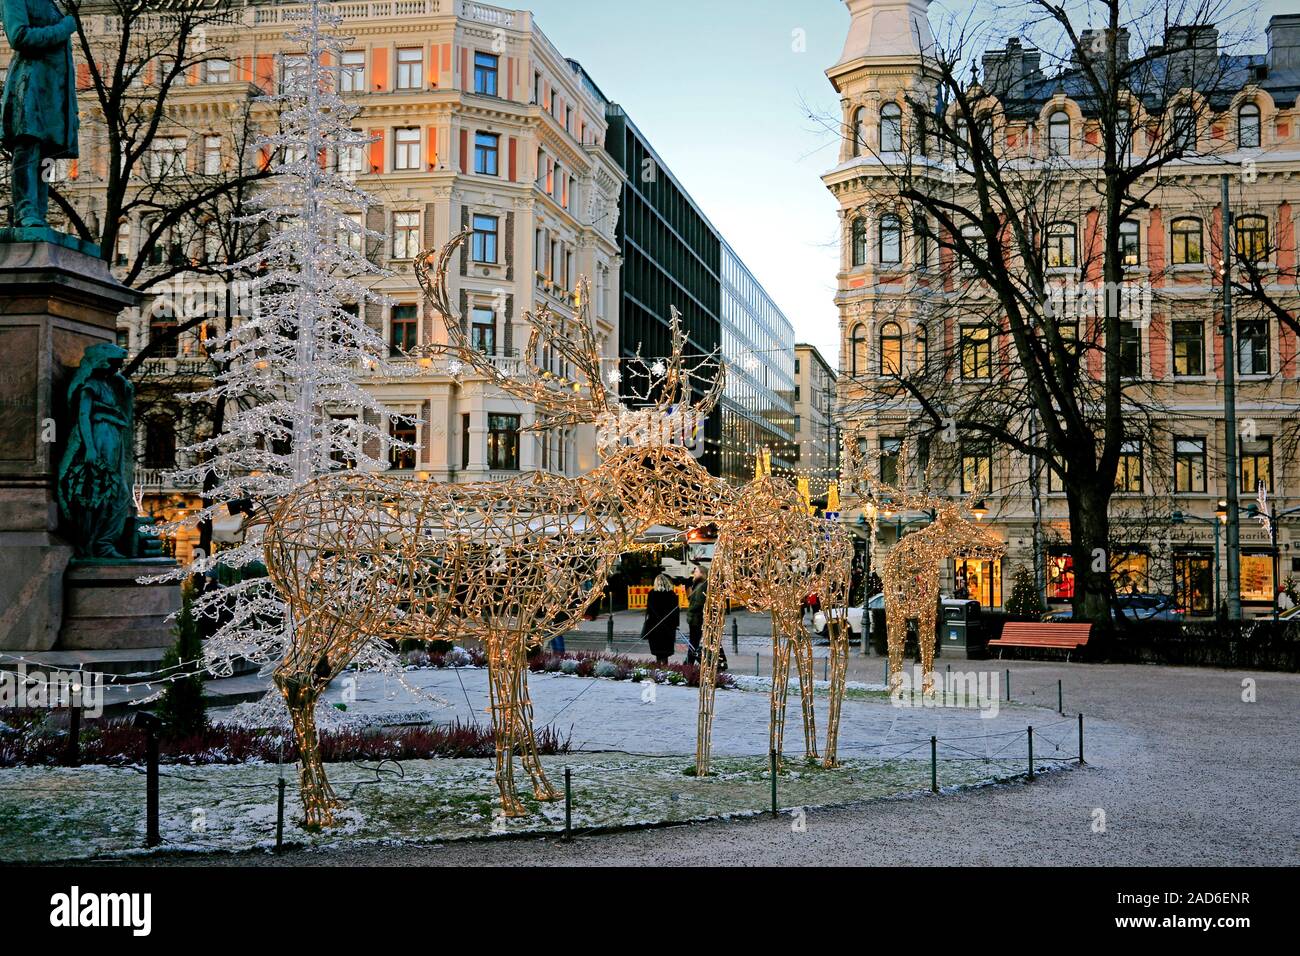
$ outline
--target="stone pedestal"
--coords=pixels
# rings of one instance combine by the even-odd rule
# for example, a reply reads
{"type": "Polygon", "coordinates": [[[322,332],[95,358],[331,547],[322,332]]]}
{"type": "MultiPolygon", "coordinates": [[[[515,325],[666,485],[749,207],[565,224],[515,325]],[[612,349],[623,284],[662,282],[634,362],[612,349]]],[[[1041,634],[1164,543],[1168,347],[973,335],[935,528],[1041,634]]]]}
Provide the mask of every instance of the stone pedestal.
{"type": "Polygon", "coordinates": [[[12,241],[27,238],[28,230],[4,230],[0,238],[0,649],[43,651],[57,646],[64,606],[63,574],[73,551],[60,536],[54,483],[65,440],[56,423],[64,421],[66,389],[87,345],[116,339],[116,317],[122,309],[138,304],[140,296],[113,279],[104,261],[86,252],[86,246],[66,237],[53,241],[12,241]]]}
{"type": "Polygon", "coordinates": [[[176,562],[166,558],[116,561],[71,561],[64,576],[65,606],[59,648],[63,650],[93,650],[159,647],[174,643],[171,624],[165,619],[180,607],[180,591],[175,582],[140,583],[140,579],[176,568],[176,562]]]}

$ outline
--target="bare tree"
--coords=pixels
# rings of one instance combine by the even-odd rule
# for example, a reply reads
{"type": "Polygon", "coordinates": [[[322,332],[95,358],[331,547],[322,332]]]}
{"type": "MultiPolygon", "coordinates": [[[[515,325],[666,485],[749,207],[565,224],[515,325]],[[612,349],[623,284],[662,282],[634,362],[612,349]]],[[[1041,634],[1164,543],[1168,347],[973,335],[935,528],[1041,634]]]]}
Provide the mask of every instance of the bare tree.
{"type": "MultiPolygon", "coordinates": [[[[1158,390],[1134,364],[1135,333],[1149,319],[1153,293],[1137,282],[1129,219],[1179,183],[1188,163],[1217,163],[1207,130],[1213,112],[1210,97],[1234,82],[1216,25],[1229,7],[1221,0],[1188,0],[1139,6],[1120,0],[1087,4],[1098,29],[1077,30],[1066,8],[1046,0],[1028,0],[1012,9],[1025,13],[1027,30],[1060,38],[1043,52],[1057,69],[1027,73],[1017,60],[986,57],[982,80],[967,63],[980,44],[969,21],[927,54],[923,82],[906,97],[906,147],[876,154],[883,174],[862,206],[864,218],[880,223],[876,258],[901,263],[894,288],[881,288],[876,314],[892,310],[926,332],[923,341],[882,350],[867,400],[844,413],[891,415],[958,448],[986,442],[1025,456],[1064,491],[1068,508],[1077,618],[1108,623],[1112,571],[1110,506],[1122,465],[1135,442],[1151,442],[1165,417],[1158,390]],[[940,266],[906,275],[895,247],[909,233],[916,238],[917,261],[940,266]],[[1055,99],[1062,109],[1045,124],[1034,114],[1055,99]]],[[[987,481],[981,456],[951,453],[968,486],[987,481]]]]}

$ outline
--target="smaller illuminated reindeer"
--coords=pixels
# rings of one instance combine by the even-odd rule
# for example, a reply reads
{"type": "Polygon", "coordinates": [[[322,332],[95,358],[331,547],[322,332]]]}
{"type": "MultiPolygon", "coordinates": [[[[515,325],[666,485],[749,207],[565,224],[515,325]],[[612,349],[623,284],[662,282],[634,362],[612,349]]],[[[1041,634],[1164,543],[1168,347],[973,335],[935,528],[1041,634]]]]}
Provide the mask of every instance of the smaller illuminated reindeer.
{"type": "MultiPolygon", "coordinates": [[[[979,495],[977,489],[963,502],[924,491],[912,491],[905,488],[908,472],[908,445],[905,441],[900,449],[897,462],[898,486],[873,479],[855,435],[849,434],[846,439],[844,452],[845,476],[855,484],[862,503],[881,510],[924,512],[931,516],[930,524],[899,539],[887,552],[881,568],[888,644],[889,688],[892,693],[901,685],[908,620],[916,620],[923,677],[922,693],[933,693],[934,683],[933,671],[941,562],[950,557],[996,558],[1004,553],[1004,544],[994,533],[972,516],[970,508],[979,495]]],[[[922,485],[929,485],[929,469],[919,478],[922,485]]]]}

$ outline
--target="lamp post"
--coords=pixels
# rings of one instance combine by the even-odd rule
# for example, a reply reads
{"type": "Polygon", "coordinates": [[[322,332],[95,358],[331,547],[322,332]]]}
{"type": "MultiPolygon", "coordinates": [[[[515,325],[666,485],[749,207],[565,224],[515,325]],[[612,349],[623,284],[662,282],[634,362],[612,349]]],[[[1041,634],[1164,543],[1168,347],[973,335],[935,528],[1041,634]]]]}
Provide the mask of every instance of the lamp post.
{"type": "Polygon", "coordinates": [[[1240,620],[1240,546],[1238,512],[1237,429],[1235,395],[1236,357],[1232,310],[1231,218],[1229,206],[1229,174],[1221,175],[1222,260],[1223,278],[1222,295],[1225,453],[1226,515],[1227,602],[1229,620],[1240,620]]]}

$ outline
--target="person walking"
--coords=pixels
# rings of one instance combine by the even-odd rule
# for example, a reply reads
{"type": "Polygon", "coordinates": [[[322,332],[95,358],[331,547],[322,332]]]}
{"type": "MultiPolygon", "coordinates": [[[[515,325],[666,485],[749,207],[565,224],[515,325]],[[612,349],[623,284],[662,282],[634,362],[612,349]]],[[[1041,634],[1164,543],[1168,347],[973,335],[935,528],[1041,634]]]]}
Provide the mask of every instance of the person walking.
{"type": "MultiPolygon", "coordinates": [[[[689,632],[689,640],[687,658],[687,664],[699,664],[701,650],[705,607],[707,600],[708,577],[706,571],[697,564],[692,572],[691,585],[688,601],[687,617],[689,632]]],[[[719,645],[718,670],[725,671],[728,667],[725,651],[719,645]]]]}
{"type": "Polygon", "coordinates": [[[680,624],[680,613],[679,600],[672,581],[668,575],[661,573],[655,578],[653,586],[647,597],[645,614],[641,635],[649,644],[650,650],[659,665],[665,665],[674,652],[676,638],[680,624]]]}

